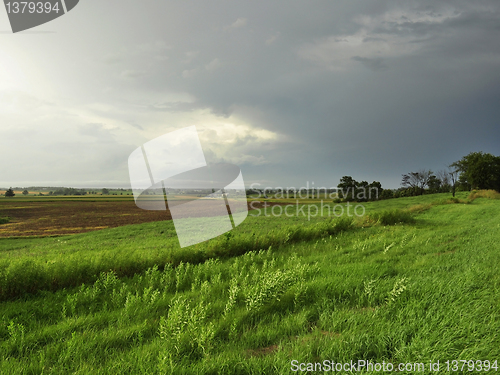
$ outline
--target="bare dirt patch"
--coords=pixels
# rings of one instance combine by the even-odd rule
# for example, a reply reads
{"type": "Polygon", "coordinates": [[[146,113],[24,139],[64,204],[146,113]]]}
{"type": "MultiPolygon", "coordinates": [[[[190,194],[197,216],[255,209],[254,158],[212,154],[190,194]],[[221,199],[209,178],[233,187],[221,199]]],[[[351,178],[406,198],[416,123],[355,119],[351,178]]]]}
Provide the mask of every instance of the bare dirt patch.
{"type": "Polygon", "coordinates": [[[276,345],[271,345],[271,346],[255,349],[248,349],[246,352],[246,356],[249,357],[259,357],[268,355],[272,354],[278,350],[280,346],[276,345]]]}

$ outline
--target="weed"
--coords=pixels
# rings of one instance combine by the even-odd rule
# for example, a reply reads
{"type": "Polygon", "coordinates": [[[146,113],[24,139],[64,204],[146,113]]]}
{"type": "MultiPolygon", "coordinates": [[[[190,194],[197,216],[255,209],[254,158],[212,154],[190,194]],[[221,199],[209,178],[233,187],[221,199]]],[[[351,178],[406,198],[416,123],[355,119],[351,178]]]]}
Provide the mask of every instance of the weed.
{"type": "Polygon", "coordinates": [[[232,311],[236,304],[237,300],[237,296],[239,291],[239,287],[236,279],[232,279],[230,284],[228,301],[226,304],[224,311],[224,315],[226,316],[232,311]]]}
{"type": "Polygon", "coordinates": [[[10,349],[13,354],[22,355],[25,353],[26,347],[25,338],[25,334],[26,330],[24,325],[19,323],[15,323],[14,321],[10,321],[9,325],[7,327],[8,332],[9,336],[9,342],[11,349],[10,349]]]}
{"type": "Polygon", "coordinates": [[[215,327],[212,323],[206,324],[207,315],[210,305],[202,302],[194,305],[183,297],[178,297],[173,300],[167,317],[161,317],[159,327],[159,333],[160,337],[165,343],[165,355],[172,361],[178,361],[185,357],[194,359],[199,357],[208,352],[212,340],[215,334],[215,327]]]}
{"type": "Polygon", "coordinates": [[[384,248],[383,253],[386,254],[388,250],[394,246],[395,244],[395,242],[393,242],[387,246],[386,247],[384,242],[384,248]]]}
{"type": "Polygon", "coordinates": [[[364,294],[370,306],[373,304],[375,291],[377,283],[378,283],[378,279],[372,279],[364,282],[364,294]]]}
{"type": "Polygon", "coordinates": [[[404,277],[403,278],[396,280],[396,281],[392,289],[389,293],[387,300],[388,304],[390,304],[395,303],[398,298],[407,288],[407,286],[408,278],[404,277]]]}

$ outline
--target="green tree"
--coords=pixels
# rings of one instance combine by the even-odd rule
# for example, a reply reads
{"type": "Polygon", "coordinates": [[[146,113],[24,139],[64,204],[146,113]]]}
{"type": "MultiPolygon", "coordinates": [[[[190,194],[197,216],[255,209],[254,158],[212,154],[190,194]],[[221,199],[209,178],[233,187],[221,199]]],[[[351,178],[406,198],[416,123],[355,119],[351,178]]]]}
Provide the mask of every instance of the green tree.
{"type": "Polygon", "coordinates": [[[396,192],[390,189],[383,189],[380,195],[380,199],[388,199],[395,198],[396,196],[396,192]]]}
{"type": "Polygon", "coordinates": [[[103,188],[102,190],[102,194],[105,195],[109,195],[109,190],[107,188],[103,188]]]}
{"type": "Polygon", "coordinates": [[[361,202],[366,202],[368,199],[368,193],[369,193],[368,189],[369,185],[367,181],[362,181],[358,183],[356,183],[356,196],[355,194],[356,201],[361,202]]]}
{"type": "Polygon", "coordinates": [[[450,167],[453,168],[460,173],[459,181],[464,185],[472,189],[493,189],[500,192],[500,157],[498,157],[488,153],[478,152],[471,152],[460,160],[452,163],[450,167]]]}
{"type": "Polygon", "coordinates": [[[27,195],[29,194],[28,190],[25,189],[22,193],[22,194],[26,196],[27,195]]]}
{"type": "Polygon", "coordinates": [[[434,175],[431,175],[428,181],[429,192],[432,193],[438,193],[440,190],[442,181],[434,175]]]}
{"type": "Polygon", "coordinates": [[[383,190],[380,182],[374,181],[370,184],[366,181],[359,182],[355,180],[350,176],[343,176],[340,180],[340,182],[337,187],[338,189],[339,198],[341,198],[345,201],[353,201],[364,202],[372,200],[377,200],[381,194],[383,190]]]}
{"type": "Polygon", "coordinates": [[[356,191],[358,184],[358,182],[354,180],[351,176],[343,176],[340,180],[340,182],[337,187],[338,187],[339,197],[345,200],[346,201],[354,201],[356,198],[356,191]]]}
{"type": "Polygon", "coordinates": [[[9,188],[5,193],[5,197],[14,197],[15,195],[14,190],[13,192],[12,188],[9,188]]]}
{"type": "Polygon", "coordinates": [[[381,183],[377,181],[373,181],[372,183],[368,185],[368,199],[371,200],[375,200],[380,199],[378,198],[382,196],[384,190],[382,187],[381,183]]]}

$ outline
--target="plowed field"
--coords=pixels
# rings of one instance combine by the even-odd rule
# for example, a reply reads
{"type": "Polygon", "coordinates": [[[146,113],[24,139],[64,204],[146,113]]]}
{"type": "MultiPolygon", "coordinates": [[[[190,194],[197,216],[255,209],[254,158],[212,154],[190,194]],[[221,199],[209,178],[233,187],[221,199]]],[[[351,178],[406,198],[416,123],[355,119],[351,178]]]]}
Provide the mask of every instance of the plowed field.
{"type": "MultiPolygon", "coordinates": [[[[83,200],[73,201],[16,201],[14,198],[11,202],[6,200],[0,202],[0,217],[10,217],[10,223],[0,225],[0,238],[63,235],[81,233],[133,224],[167,220],[172,219],[169,211],[151,211],[138,208],[133,201],[87,201],[83,200]]],[[[197,212],[196,215],[211,216],[210,212],[197,212]]],[[[252,208],[262,208],[262,203],[254,204],[252,208]]]]}

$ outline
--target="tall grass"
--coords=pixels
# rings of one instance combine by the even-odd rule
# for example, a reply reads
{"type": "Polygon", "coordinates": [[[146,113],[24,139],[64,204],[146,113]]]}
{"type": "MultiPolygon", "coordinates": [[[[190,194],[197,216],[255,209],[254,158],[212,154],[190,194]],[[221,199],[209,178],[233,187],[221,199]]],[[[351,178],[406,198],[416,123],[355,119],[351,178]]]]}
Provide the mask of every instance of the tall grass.
{"type": "Polygon", "coordinates": [[[369,219],[374,222],[383,225],[409,224],[415,223],[415,219],[408,210],[394,209],[392,210],[387,210],[375,212],[368,215],[369,219]]]}
{"type": "Polygon", "coordinates": [[[72,252],[68,254],[60,254],[47,260],[43,257],[9,258],[0,262],[0,300],[6,300],[22,296],[27,293],[32,294],[42,290],[53,291],[68,287],[72,287],[95,281],[101,272],[112,271],[119,277],[130,276],[156,265],[161,268],[169,266],[177,266],[184,263],[199,264],[209,259],[234,257],[252,251],[257,251],[261,249],[276,248],[290,244],[331,236],[355,228],[351,218],[340,218],[336,220],[327,220],[307,226],[299,225],[285,225],[267,232],[250,234],[244,233],[235,235],[231,232],[207,242],[187,248],[158,252],[151,254],[146,251],[124,252],[115,251],[110,257],[103,254],[72,252]]]}
{"type": "MultiPolygon", "coordinates": [[[[472,193],[468,199],[462,199],[458,197],[444,197],[440,199],[429,202],[412,205],[407,208],[396,208],[387,210],[377,211],[368,214],[368,222],[373,222],[385,225],[408,224],[413,224],[416,222],[414,214],[418,214],[428,210],[432,207],[435,206],[451,204],[470,204],[474,198],[471,199],[472,193]]],[[[495,195],[490,193],[490,192],[484,195],[490,197],[495,195]]]]}

